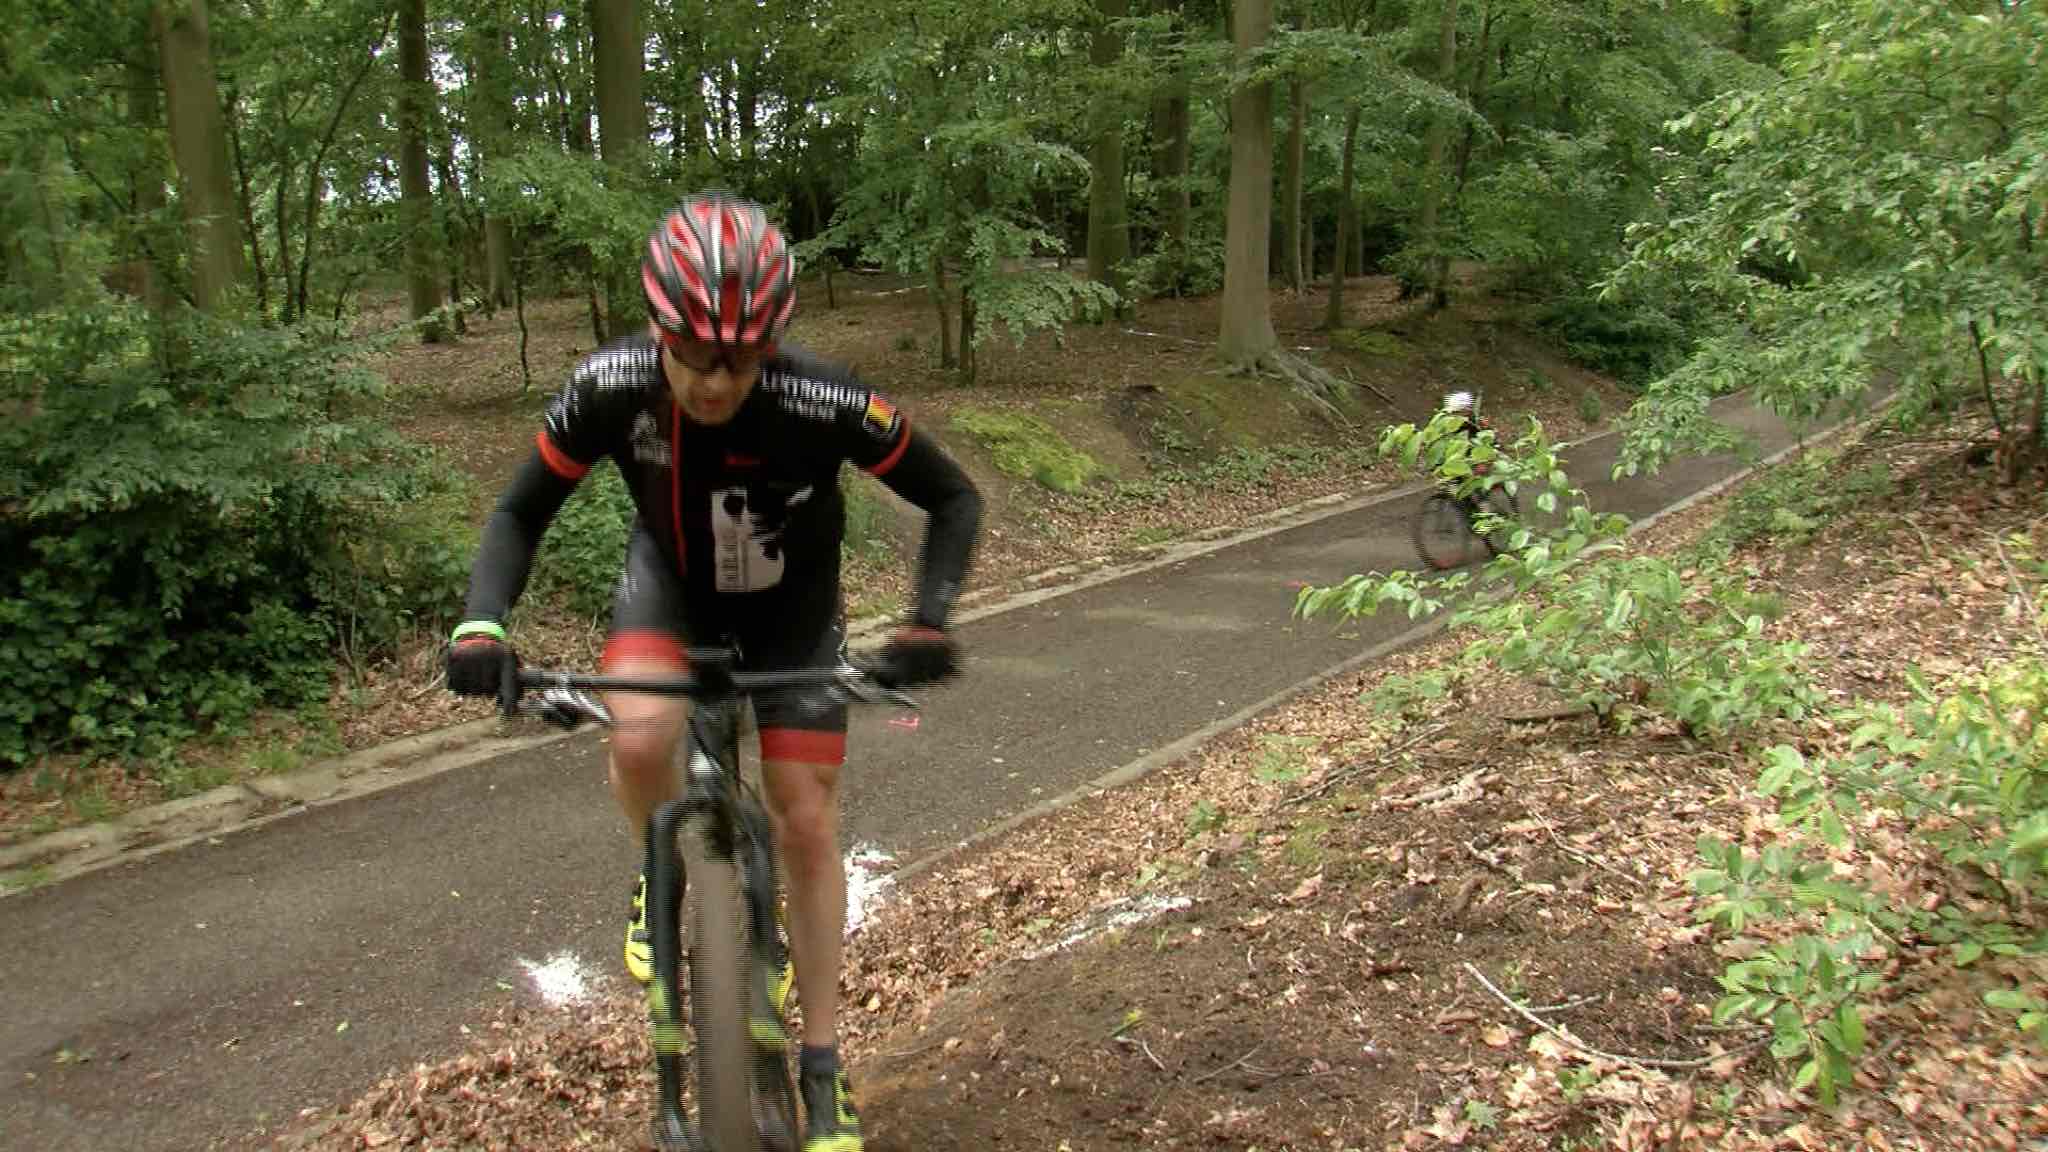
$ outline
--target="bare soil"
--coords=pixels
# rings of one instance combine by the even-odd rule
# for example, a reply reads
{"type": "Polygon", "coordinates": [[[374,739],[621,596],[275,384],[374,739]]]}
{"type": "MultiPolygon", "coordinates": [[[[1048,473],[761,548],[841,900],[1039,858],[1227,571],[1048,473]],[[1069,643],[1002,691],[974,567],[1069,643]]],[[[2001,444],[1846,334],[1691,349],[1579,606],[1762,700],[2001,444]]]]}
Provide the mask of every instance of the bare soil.
{"type": "MultiPolygon", "coordinates": [[[[1870,1020],[1871,1051],[1834,1113],[1816,1108],[1749,1031],[1710,1023],[1727,946],[1702,925],[1688,880],[1703,833],[1760,846],[1780,836],[1773,806],[1755,793],[1756,747],[1704,748],[1652,723],[1624,735],[1545,710],[1541,691],[1486,678],[1399,722],[1373,709],[1360,693],[1456,656],[1448,636],[1293,701],[1132,786],[1095,796],[916,876],[852,941],[844,984],[847,1047],[872,1149],[1229,1148],[2020,1149],[2048,1139],[2048,1051],[1984,1009],[1983,988],[2015,984],[2040,996],[2048,978],[2038,958],[1955,967],[1934,954],[1904,954],[1870,1020]],[[1528,1007],[1557,1032],[1538,1027],[1501,997],[1528,1007]]],[[[1893,698],[1906,662],[1973,669],[2019,650],[2032,631],[2013,604],[2040,594],[1998,559],[1998,538],[2017,532],[2048,545],[2048,496],[1992,489],[1988,471],[1963,455],[1880,441],[1898,483],[1893,494],[1798,545],[1752,544],[1736,560],[1786,597],[1774,632],[1808,639],[1820,678],[1839,697],[1893,698]]],[[[508,1015],[466,1055],[390,1078],[345,1111],[305,1117],[279,1144],[334,1149],[393,1147],[640,1147],[649,1079],[637,1007],[617,1000],[573,1013],[508,1015]]],[[[1898,856],[1838,865],[1894,873],[1949,899],[1940,865],[1901,846],[1898,856]]],[[[1660,524],[1636,546],[1682,550],[1713,521],[1709,504],[1660,524]]]]}

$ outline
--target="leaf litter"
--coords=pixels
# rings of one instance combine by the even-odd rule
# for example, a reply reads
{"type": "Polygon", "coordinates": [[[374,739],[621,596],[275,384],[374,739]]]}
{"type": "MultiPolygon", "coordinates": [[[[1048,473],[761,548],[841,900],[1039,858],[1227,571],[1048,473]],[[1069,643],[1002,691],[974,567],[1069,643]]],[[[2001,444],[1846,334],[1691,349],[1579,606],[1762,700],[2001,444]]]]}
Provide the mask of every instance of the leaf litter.
{"type": "MultiPolygon", "coordinates": [[[[1285,704],[1138,783],[1076,803],[902,885],[848,943],[841,1024],[872,1149],[1094,1147],[1792,1149],[2024,1149],[2048,1139],[2045,1053],[1984,1007],[1981,988],[1998,979],[2041,989],[2040,966],[2000,959],[1962,971],[1931,955],[1906,955],[1867,1023],[1873,1051],[1832,1114],[1792,1087],[1751,1032],[1711,1023],[1725,946],[1700,924],[1686,879],[1702,832],[1757,845],[1780,835],[1774,807],[1754,793],[1754,749],[1706,750],[1651,722],[1618,736],[1571,715],[1527,722],[1543,693],[1508,681],[1458,687],[1402,727],[1359,699],[1390,676],[1439,666],[1457,652],[1455,638],[1441,638],[1285,704]],[[1307,774],[1289,780],[1259,769],[1275,737],[1306,750],[1307,774]]],[[[2001,624],[2016,588],[1987,561],[1994,532],[2040,531],[2042,498],[1988,493],[1981,470],[1878,442],[1904,480],[1889,504],[1792,547],[1751,546],[1737,559],[1785,599],[1775,630],[1809,639],[1820,679],[1837,698],[1897,695],[1904,663],[1963,670],[2013,652],[2023,638],[2001,624]]],[[[559,1014],[506,1013],[471,1052],[388,1079],[336,1113],[306,1117],[280,1142],[310,1147],[640,1147],[651,1077],[638,1004],[608,998],[559,1014]]],[[[1883,858],[1838,861],[1932,900],[1957,898],[1902,837],[1883,858]]],[[[1715,512],[1704,504],[1645,533],[1648,546],[1675,549],[1700,535],[1715,512]]]]}

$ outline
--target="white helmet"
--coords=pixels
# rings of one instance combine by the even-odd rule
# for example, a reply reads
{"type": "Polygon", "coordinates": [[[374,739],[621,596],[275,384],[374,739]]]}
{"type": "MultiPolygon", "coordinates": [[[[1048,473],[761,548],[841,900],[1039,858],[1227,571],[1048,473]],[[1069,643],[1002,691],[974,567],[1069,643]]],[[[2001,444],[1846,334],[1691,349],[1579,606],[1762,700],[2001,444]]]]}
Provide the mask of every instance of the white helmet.
{"type": "Polygon", "coordinates": [[[1471,393],[1464,391],[1457,391],[1446,395],[1443,402],[1443,409],[1447,412],[1467,412],[1473,409],[1473,397],[1471,393]]]}

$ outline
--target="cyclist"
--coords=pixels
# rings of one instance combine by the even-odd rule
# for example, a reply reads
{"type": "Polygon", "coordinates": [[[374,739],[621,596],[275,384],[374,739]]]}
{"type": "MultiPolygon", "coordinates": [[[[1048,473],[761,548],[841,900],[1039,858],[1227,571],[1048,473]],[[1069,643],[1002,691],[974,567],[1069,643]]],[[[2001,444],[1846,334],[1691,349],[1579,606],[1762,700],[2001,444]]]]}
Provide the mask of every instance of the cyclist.
{"type": "MultiPolygon", "coordinates": [[[[629,676],[673,674],[685,667],[687,645],[734,643],[744,665],[767,670],[835,664],[844,646],[839,583],[843,507],[838,473],[849,460],[929,514],[915,606],[880,654],[876,676],[897,687],[943,680],[957,670],[957,648],[945,629],[978,533],[981,497],[960,468],[886,399],[850,374],[780,342],[794,311],[794,263],[782,233],[755,203],[718,192],[687,196],[653,229],[641,277],[652,320],[649,332],[613,342],[582,360],[549,406],[536,446],[488,520],[472,572],[464,620],[454,631],[447,659],[448,685],[459,694],[494,694],[513,659],[503,628],[546,527],[580,479],[604,456],[620,469],[637,508],[603,660],[606,671],[629,676]]],[[[805,1007],[799,1081],[807,1115],[805,1152],[859,1152],[860,1126],[837,1055],[835,1016],[845,909],[845,874],[838,847],[838,778],[844,755],[847,708],[792,690],[754,698],[764,782],[788,884],[789,929],[795,981],[805,1007]]],[[[672,760],[687,723],[684,701],[613,693],[610,781],[621,811],[643,839],[651,813],[678,791],[672,760]]],[[[624,953],[629,972],[643,984],[653,978],[644,871],[635,888],[624,953]]],[[[777,1013],[787,1003],[788,970],[774,981],[777,1013]]]]}

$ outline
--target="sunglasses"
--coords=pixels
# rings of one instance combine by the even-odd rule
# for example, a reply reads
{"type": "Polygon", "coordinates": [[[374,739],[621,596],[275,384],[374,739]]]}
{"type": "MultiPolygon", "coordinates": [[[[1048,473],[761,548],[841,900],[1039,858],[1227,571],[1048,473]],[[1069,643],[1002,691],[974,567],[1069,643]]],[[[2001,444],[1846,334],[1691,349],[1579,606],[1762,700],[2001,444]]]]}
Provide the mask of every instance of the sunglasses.
{"type": "Polygon", "coordinates": [[[701,341],[678,339],[663,333],[663,344],[675,357],[693,371],[704,374],[714,373],[721,365],[731,374],[738,377],[746,377],[756,372],[768,355],[767,349],[736,349],[701,341]]]}

